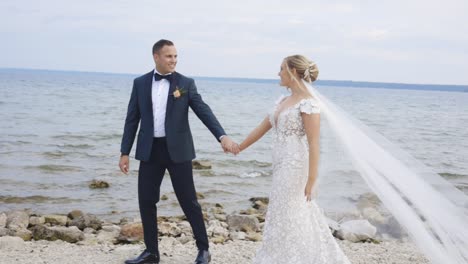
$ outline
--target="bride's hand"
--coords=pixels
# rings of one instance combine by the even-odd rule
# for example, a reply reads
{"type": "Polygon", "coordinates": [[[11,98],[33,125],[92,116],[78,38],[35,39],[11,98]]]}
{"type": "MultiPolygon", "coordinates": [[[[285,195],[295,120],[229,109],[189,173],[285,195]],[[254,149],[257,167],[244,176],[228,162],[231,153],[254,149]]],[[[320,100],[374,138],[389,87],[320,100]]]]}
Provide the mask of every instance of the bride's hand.
{"type": "Polygon", "coordinates": [[[309,180],[308,180],[306,185],[305,188],[304,192],[306,199],[306,201],[311,201],[313,197],[313,193],[311,192],[313,192],[314,182],[313,182],[309,180]]]}

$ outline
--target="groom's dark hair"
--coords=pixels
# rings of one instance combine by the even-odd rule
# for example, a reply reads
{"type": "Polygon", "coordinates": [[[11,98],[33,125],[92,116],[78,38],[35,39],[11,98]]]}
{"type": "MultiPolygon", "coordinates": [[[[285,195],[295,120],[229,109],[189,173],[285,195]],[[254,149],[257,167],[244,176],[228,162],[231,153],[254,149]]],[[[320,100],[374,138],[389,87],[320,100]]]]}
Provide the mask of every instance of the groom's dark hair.
{"type": "Polygon", "coordinates": [[[157,53],[158,52],[165,46],[174,46],[174,44],[173,42],[169,40],[161,39],[153,45],[153,49],[152,50],[153,54],[157,53]]]}

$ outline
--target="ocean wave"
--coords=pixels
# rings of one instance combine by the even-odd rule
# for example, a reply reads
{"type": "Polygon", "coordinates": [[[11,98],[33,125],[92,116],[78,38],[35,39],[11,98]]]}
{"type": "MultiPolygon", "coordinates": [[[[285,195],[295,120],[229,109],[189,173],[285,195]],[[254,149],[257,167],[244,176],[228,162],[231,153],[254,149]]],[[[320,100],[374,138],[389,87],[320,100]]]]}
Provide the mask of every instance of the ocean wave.
{"type": "Polygon", "coordinates": [[[51,158],[62,158],[68,155],[69,153],[70,155],[70,152],[54,151],[50,151],[42,153],[43,156],[51,158]]]}
{"type": "Polygon", "coordinates": [[[218,174],[217,174],[212,170],[194,170],[194,174],[205,177],[209,177],[218,176],[218,174]]]}
{"type": "Polygon", "coordinates": [[[468,180],[468,175],[454,173],[450,173],[444,172],[443,173],[439,173],[439,175],[445,178],[451,179],[458,178],[467,178],[468,180]]]}
{"type": "Polygon", "coordinates": [[[466,183],[459,183],[455,184],[456,189],[457,188],[466,194],[468,194],[468,184],[466,183]]]}
{"type": "Polygon", "coordinates": [[[56,139],[75,140],[79,140],[88,139],[88,137],[81,135],[70,135],[66,134],[68,135],[59,135],[51,136],[51,138],[56,139]]]}
{"type": "Polygon", "coordinates": [[[49,164],[42,164],[44,165],[32,166],[26,166],[27,169],[40,170],[40,171],[49,172],[74,172],[81,171],[81,168],[76,166],[61,165],[49,164]]]}
{"type": "Polygon", "coordinates": [[[119,139],[123,136],[122,135],[117,133],[113,133],[109,134],[95,134],[85,135],[67,134],[57,135],[50,137],[54,139],[65,140],[78,140],[76,141],[91,140],[93,141],[98,140],[102,140],[119,139]]]}
{"type": "Polygon", "coordinates": [[[39,137],[38,135],[34,134],[7,134],[7,136],[17,138],[24,138],[37,137],[35,138],[39,137]]]}
{"type": "Polygon", "coordinates": [[[265,176],[269,176],[270,174],[266,172],[262,171],[253,171],[249,172],[245,172],[239,175],[240,178],[255,178],[265,176]]]}
{"type": "Polygon", "coordinates": [[[242,161],[244,160],[227,160],[225,161],[221,161],[219,164],[220,167],[237,167],[235,166],[244,167],[261,167],[259,168],[271,167],[272,165],[273,164],[269,162],[265,162],[254,160],[242,161]]]}
{"type": "Polygon", "coordinates": [[[97,140],[105,140],[116,139],[120,139],[122,138],[122,134],[114,133],[112,134],[107,134],[97,135],[95,136],[97,140]]]}
{"type": "Polygon", "coordinates": [[[101,157],[97,155],[93,155],[85,152],[79,152],[73,151],[75,152],[54,151],[46,151],[48,152],[44,152],[41,154],[45,157],[53,159],[59,159],[63,158],[67,156],[83,156],[91,158],[101,157]]]}
{"type": "Polygon", "coordinates": [[[217,189],[210,189],[203,192],[203,194],[209,195],[213,194],[217,195],[222,194],[227,194],[232,195],[237,194],[229,191],[217,189]]]}
{"type": "Polygon", "coordinates": [[[96,147],[94,145],[86,144],[65,144],[63,145],[58,145],[58,147],[66,149],[88,149],[96,147]]]}
{"type": "Polygon", "coordinates": [[[38,195],[34,195],[32,196],[21,197],[19,196],[0,196],[0,202],[5,203],[12,204],[35,203],[43,203],[54,202],[67,203],[81,201],[80,199],[74,199],[63,197],[54,197],[38,195]]]}
{"type": "Polygon", "coordinates": [[[32,142],[28,141],[16,140],[14,141],[0,141],[0,144],[11,145],[15,146],[22,145],[32,144],[32,142]]]}

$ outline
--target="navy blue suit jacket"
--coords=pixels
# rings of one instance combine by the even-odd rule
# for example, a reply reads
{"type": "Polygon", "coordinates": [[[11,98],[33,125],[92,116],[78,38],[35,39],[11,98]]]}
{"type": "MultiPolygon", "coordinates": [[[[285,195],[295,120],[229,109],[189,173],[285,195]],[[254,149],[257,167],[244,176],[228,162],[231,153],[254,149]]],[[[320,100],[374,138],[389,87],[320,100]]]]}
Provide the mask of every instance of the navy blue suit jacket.
{"type": "MultiPolygon", "coordinates": [[[[165,122],[165,131],[168,149],[171,160],[176,163],[190,161],[195,158],[195,152],[192,135],[190,129],[188,117],[189,106],[198,117],[218,140],[225,132],[208,105],[202,99],[197,90],[194,80],[184,76],[180,73],[174,72],[170,86],[167,104],[165,122]],[[173,94],[177,87],[182,91],[182,95],[177,99],[173,94]]],[[[136,133],[140,124],[137,141],[135,158],[142,161],[148,161],[150,158],[154,133],[152,95],[152,85],[154,70],[148,73],[135,79],[129,103],[121,145],[121,154],[128,155],[130,152],[135,139],[136,133]]]]}

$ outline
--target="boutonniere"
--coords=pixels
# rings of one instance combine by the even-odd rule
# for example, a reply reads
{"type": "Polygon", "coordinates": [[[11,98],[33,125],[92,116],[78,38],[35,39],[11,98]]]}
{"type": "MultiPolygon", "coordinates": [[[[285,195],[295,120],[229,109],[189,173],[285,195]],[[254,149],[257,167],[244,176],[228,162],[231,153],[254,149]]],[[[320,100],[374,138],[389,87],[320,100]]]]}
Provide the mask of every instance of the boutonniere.
{"type": "Polygon", "coordinates": [[[183,89],[177,86],[176,87],[176,88],[174,92],[173,93],[174,98],[177,99],[182,96],[182,95],[186,93],[187,92],[183,89]]]}

